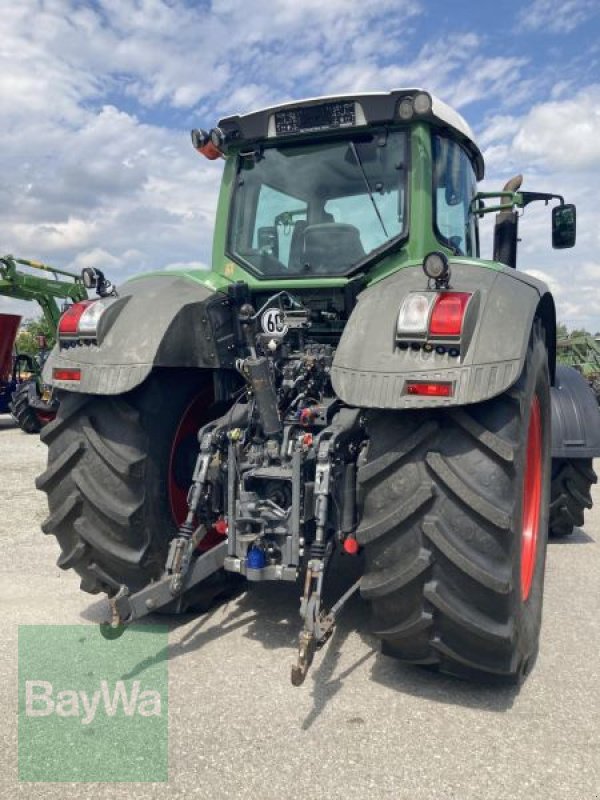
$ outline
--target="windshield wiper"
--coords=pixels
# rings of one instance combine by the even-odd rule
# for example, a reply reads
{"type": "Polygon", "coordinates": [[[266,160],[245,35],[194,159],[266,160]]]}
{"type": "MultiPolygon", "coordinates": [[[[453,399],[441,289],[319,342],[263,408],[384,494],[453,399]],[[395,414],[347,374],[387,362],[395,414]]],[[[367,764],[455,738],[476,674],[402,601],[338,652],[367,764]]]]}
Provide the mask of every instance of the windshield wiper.
{"type": "Polygon", "coordinates": [[[370,185],[361,160],[355,145],[353,141],[350,141],[350,146],[361,172],[368,194],[378,219],[380,223],[386,239],[389,239],[389,235],[387,231],[373,195],[370,185]]]}
{"type": "Polygon", "coordinates": [[[359,274],[370,268],[379,261],[396,251],[402,248],[406,243],[409,235],[405,232],[387,241],[373,250],[355,264],[345,275],[347,277],[359,274]]]}

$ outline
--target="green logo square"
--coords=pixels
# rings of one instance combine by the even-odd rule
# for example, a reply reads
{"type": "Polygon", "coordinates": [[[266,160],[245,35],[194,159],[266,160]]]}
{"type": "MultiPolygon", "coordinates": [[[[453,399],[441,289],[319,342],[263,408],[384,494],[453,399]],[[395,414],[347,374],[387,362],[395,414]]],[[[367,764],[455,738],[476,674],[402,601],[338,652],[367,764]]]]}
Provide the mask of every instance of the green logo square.
{"type": "Polygon", "coordinates": [[[89,625],[52,626],[40,625],[21,625],[19,629],[18,655],[19,661],[18,751],[20,780],[42,782],[87,782],[94,781],[155,782],[168,780],[168,628],[163,625],[131,625],[118,639],[108,640],[102,637],[99,626],[89,625]]]}

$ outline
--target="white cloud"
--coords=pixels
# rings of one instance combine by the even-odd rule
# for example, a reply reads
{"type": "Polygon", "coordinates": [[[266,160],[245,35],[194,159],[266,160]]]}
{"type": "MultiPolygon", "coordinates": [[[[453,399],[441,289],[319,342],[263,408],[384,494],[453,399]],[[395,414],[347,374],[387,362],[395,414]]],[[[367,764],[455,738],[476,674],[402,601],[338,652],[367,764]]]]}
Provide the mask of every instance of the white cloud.
{"type": "Polygon", "coordinates": [[[582,89],[575,95],[566,99],[537,104],[521,122],[513,141],[514,149],[535,163],[541,163],[557,168],[569,168],[577,170],[587,170],[592,167],[600,167],[600,83],[582,89]]]}
{"type": "Polygon", "coordinates": [[[597,281],[600,287],[600,262],[594,262],[586,261],[581,266],[580,275],[588,280],[597,281]]]}
{"type": "Polygon", "coordinates": [[[444,94],[444,87],[449,77],[454,71],[462,68],[471,60],[479,45],[479,38],[472,33],[443,37],[435,41],[431,41],[422,46],[416,57],[412,60],[394,59],[393,63],[383,66],[379,63],[376,50],[372,51],[367,58],[357,61],[352,60],[341,66],[335,65],[328,73],[326,83],[334,91],[358,91],[384,87],[423,86],[439,94],[444,94]]]}
{"type": "Polygon", "coordinates": [[[488,120],[485,128],[482,133],[478,137],[478,143],[481,148],[485,148],[492,144],[497,144],[502,142],[515,133],[517,121],[514,116],[504,115],[495,115],[488,120]]]}
{"type": "Polygon", "coordinates": [[[25,301],[16,300],[12,298],[4,296],[0,296],[0,314],[16,314],[21,316],[24,320],[29,318],[32,319],[38,317],[41,313],[38,304],[25,301]]]}
{"type": "Polygon", "coordinates": [[[597,284],[585,276],[582,271],[571,266],[562,270],[540,269],[526,269],[525,272],[545,282],[554,296],[557,314],[557,320],[566,324],[570,329],[582,327],[588,329],[593,333],[600,329],[597,311],[590,302],[590,295],[597,294],[597,284]]]}
{"type": "MultiPolygon", "coordinates": [[[[483,98],[499,100],[502,105],[510,104],[529,96],[532,83],[523,79],[522,69],[527,63],[527,58],[520,56],[485,56],[480,53],[483,43],[481,37],[471,32],[434,37],[422,46],[415,57],[409,60],[403,59],[401,49],[390,64],[381,65],[377,46],[373,47],[368,56],[340,65],[336,63],[326,72],[324,84],[329,92],[338,92],[421,86],[430,90],[457,108],[461,109],[483,98]]],[[[389,41],[389,33],[384,38],[389,41]]]]}
{"type": "Polygon", "coordinates": [[[583,23],[592,17],[597,11],[597,3],[593,0],[562,0],[558,2],[554,0],[534,0],[519,14],[519,27],[529,30],[557,33],[570,33],[583,23]]]}
{"type": "MultiPolygon", "coordinates": [[[[73,260],[69,264],[69,269],[78,272],[85,267],[95,267],[107,271],[111,271],[112,274],[123,265],[123,259],[100,247],[93,247],[93,248],[79,252],[73,260]]],[[[126,254],[130,259],[140,255],[138,251],[130,251],[126,254]]]]}
{"type": "MultiPolygon", "coordinates": [[[[550,287],[555,297],[559,319],[572,327],[584,326],[595,331],[600,329],[600,265],[597,259],[600,237],[597,208],[596,187],[600,181],[600,85],[591,85],[574,94],[561,90],[554,93],[554,99],[534,105],[525,115],[493,115],[487,120],[481,135],[487,167],[486,190],[501,188],[507,178],[519,172],[524,174],[523,190],[558,193],[577,205],[577,245],[571,250],[552,251],[550,238],[551,218],[549,209],[539,202],[527,207],[519,224],[519,267],[545,281],[550,287]]],[[[487,223],[486,246],[491,249],[491,224],[487,223]]]]}
{"type": "Polygon", "coordinates": [[[497,96],[506,101],[513,99],[516,92],[524,99],[530,91],[530,85],[522,81],[522,69],[528,61],[526,57],[488,57],[478,56],[470,61],[468,69],[462,77],[457,79],[453,76],[452,85],[447,87],[446,95],[451,103],[459,107],[469,104],[484,97],[488,98],[497,96]]]}
{"type": "Polygon", "coordinates": [[[87,6],[65,0],[22,0],[3,9],[3,45],[0,55],[0,111],[2,119],[0,158],[0,240],[14,253],[78,265],[91,253],[108,267],[126,274],[159,267],[166,263],[191,263],[209,254],[221,166],[198,157],[191,149],[188,132],[192,124],[216,122],[218,111],[229,113],[296,95],[295,82],[301,79],[309,92],[318,94],[326,78],[324,70],[371,45],[396,28],[387,22],[392,10],[399,26],[420,11],[416,0],[368,0],[348,5],[345,0],[257,3],[251,11],[243,0],[219,0],[211,8],[178,0],[103,0],[87,6]],[[190,108],[201,103],[206,119],[190,118],[190,108]]]}
{"type": "Polygon", "coordinates": [[[190,4],[180,0],[100,0],[96,6],[82,7],[79,3],[54,0],[23,0],[3,8],[3,54],[0,75],[0,110],[23,122],[34,116],[79,125],[86,116],[81,100],[95,100],[111,93],[129,96],[151,108],[163,103],[184,110],[210,98],[218,105],[232,95],[231,86],[254,84],[262,93],[284,95],[296,77],[302,75],[313,85],[321,84],[323,68],[352,53],[356,57],[377,44],[381,55],[391,44],[388,36],[420,11],[416,0],[368,0],[357,4],[342,0],[295,2],[284,0],[255,4],[251,9],[244,0],[220,0],[207,9],[204,4],[190,4]],[[390,16],[398,21],[390,25],[390,16]]]}

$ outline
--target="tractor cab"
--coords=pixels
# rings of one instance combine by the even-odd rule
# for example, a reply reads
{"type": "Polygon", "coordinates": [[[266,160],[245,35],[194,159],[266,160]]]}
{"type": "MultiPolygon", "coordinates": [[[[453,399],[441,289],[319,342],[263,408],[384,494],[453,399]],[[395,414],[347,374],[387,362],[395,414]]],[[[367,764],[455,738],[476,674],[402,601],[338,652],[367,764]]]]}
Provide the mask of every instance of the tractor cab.
{"type": "Polygon", "coordinates": [[[319,98],[224,118],[210,131],[192,130],[192,141],[197,150],[210,159],[226,158],[215,239],[213,271],[235,280],[310,280],[345,278],[368,272],[369,280],[383,276],[405,264],[420,263],[426,254],[437,250],[450,257],[480,258],[478,220],[486,213],[497,212],[493,259],[508,266],[516,266],[518,210],[534,200],[561,200],[553,209],[553,246],[559,248],[574,245],[575,209],[560,196],[519,191],[522,177],[513,178],[501,192],[477,193],[477,182],[484,177],[484,162],[468,125],[460,115],[433,95],[418,89],[403,89],[390,92],[319,98]],[[496,198],[498,203],[486,209],[483,199],[496,198]]]}
{"type": "Polygon", "coordinates": [[[223,156],[226,162],[220,209],[228,208],[227,224],[215,239],[216,267],[230,277],[241,270],[258,280],[348,277],[368,269],[392,254],[396,263],[420,258],[427,249],[441,249],[451,255],[474,256],[478,254],[477,219],[473,203],[478,179],[483,178],[483,160],[465,120],[443,102],[419,89],[310,100],[223,119],[210,132],[194,130],[191,137],[197,150],[208,157],[223,156]]]}

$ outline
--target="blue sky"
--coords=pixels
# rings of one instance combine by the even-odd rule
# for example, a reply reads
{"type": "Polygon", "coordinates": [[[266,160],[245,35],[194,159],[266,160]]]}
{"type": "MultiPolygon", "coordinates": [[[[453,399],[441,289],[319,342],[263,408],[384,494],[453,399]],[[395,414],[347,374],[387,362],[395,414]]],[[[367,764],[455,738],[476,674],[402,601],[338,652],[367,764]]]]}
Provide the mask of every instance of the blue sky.
{"type": "MultiPolygon", "coordinates": [[[[561,320],[600,331],[600,216],[597,187],[600,181],[600,5],[593,0],[482,3],[411,0],[297,0],[189,2],[182,0],[21,0],[3,7],[0,55],[0,250],[70,268],[94,265],[106,270],[117,284],[136,272],[172,265],[208,265],[210,244],[221,166],[196,156],[189,142],[190,127],[211,127],[219,116],[289,99],[337,92],[423,86],[453,105],[469,120],[487,160],[485,188],[498,188],[512,174],[524,172],[524,189],[561,192],[578,205],[578,246],[570,251],[551,251],[549,211],[529,207],[521,224],[520,267],[547,280],[555,294],[561,320]]],[[[2,298],[0,308],[32,315],[34,309],[2,298]]],[[[483,254],[490,250],[488,221],[483,254]]]]}

